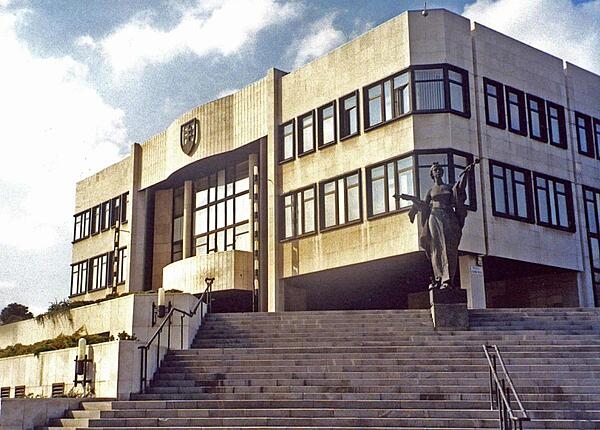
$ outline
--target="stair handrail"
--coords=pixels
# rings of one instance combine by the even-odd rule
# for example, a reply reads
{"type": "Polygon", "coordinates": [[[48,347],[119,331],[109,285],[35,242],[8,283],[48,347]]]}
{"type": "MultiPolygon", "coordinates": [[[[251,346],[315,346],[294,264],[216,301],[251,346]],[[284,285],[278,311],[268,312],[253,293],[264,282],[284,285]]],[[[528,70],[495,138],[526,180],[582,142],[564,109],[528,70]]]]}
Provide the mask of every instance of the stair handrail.
{"type": "Polygon", "coordinates": [[[508,430],[515,429],[522,430],[522,422],[531,420],[528,414],[522,403],[509,374],[497,345],[483,345],[483,348],[489,367],[490,399],[490,406],[491,410],[498,409],[499,413],[499,422],[501,430],[508,430]],[[519,407],[515,412],[511,405],[511,393],[519,407]],[[500,364],[504,378],[499,377],[497,369],[497,360],[500,364]],[[491,356],[489,349],[493,349],[491,356]]]}
{"type": "MultiPolygon", "coordinates": [[[[157,340],[157,367],[160,366],[161,355],[160,352],[160,337],[166,324],[168,328],[167,341],[167,353],[170,349],[171,343],[171,331],[172,317],[176,312],[181,314],[180,329],[180,349],[183,349],[183,322],[185,317],[192,318],[197,312],[200,305],[206,301],[207,307],[206,315],[211,312],[211,303],[212,285],[215,278],[205,278],[206,286],[204,290],[198,299],[195,305],[189,312],[172,306],[169,311],[164,317],[162,322],[147,342],[146,344],[138,347],[141,352],[140,377],[140,393],[146,393],[147,388],[148,352],[155,340],[157,340]]],[[[201,311],[200,317],[201,319],[200,324],[202,324],[204,315],[201,311]]]]}

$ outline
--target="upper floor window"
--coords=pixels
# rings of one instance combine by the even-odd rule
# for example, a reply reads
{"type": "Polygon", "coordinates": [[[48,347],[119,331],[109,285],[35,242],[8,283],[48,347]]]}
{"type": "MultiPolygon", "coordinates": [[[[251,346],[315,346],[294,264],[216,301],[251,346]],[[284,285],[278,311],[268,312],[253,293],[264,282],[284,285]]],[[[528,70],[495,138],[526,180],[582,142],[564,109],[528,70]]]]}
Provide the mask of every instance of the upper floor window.
{"type": "Polygon", "coordinates": [[[579,153],[586,156],[590,157],[594,157],[594,147],[592,133],[592,118],[588,115],[583,114],[575,111],[575,118],[577,134],[578,148],[579,153]]]}
{"type": "Polygon", "coordinates": [[[127,276],[127,248],[123,247],[118,250],[117,262],[116,269],[116,278],[117,284],[121,284],[125,283],[127,276]]]}
{"type": "Polygon", "coordinates": [[[316,190],[314,185],[307,188],[290,193],[282,196],[283,208],[283,229],[281,237],[287,239],[301,236],[316,232],[316,190]]]}
{"type": "Polygon", "coordinates": [[[86,238],[90,235],[90,224],[91,210],[87,210],[74,216],[74,233],[73,240],[76,241],[86,238]]]}
{"type": "Polygon", "coordinates": [[[594,293],[595,305],[598,306],[600,299],[600,190],[590,188],[583,186],[588,242],[592,274],[592,280],[594,288],[594,293]]]}
{"type": "Polygon", "coordinates": [[[311,112],[302,116],[298,118],[298,155],[303,155],[315,151],[315,141],[314,118],[314,113],[312,110],[311,112]]]}
{"type": "Polygon", "coordinates": [[[102,206],[99,205],[95,206],[91,209],[91,234],[94,235],[99,233],[101,229],[101,207],[102,206]]]}
{"type": "Polygon", "coordinates": [[[286,123],[281,126],[280,155],[280,161],[287,161],[293,159],[295,155],[294,123],[294,120],[293,120],[286,123]]]}
{"type": "Polygon", "coordinates": [[[251,207],[250,202],[249,163],[245,161],[200,178],[194,182],[194,212],[193,225],[194,247],[192,252],[198,255],[221,251],[235,250],[252,251],[252,246],[250,236],[249,224],[251,207]]]}
{"type": "Polygon", "coordinates": [[[87,291],[88,273],[88,260],[82,262],[76,263],[71,266],[72,271],[71,276],[71,296],[83,294],[87,291]]]}
{"type": "Polygon", "coordinates": [[[353,136],[358,134],[359,130],[359,121],[358,98],[358,90],[339,99],[340,115],[340,139],[342,139],[353,136]]]}
{"type": "Polygon", "coordinates": [[[317,110],[318,124],[319,124],[318,133],[318,146],[323,147],[336,143],[336,122],[335,101],[321,107],[317,110]]]}
{"type": "Polygon", "coordinates": [[[600,120],[595,118],[593,119],[594,135],[595,141],[596,157],[600,159],[600,120]]]}
{"type": "Polygon", "coordinates": [[[400,199],[399,194],[408,194],[413,195],[415,191],[414,183],[413,164],[413,157],[410,155],[402,158],[391,160],[385,163],[373,166],[366,169],[367,181],[367,213],[369,217],[385,213],[393,212],[413,204],[409,201],[400,199]]]}
{"type": "Polygon", "coordinates": [[[548,135],[550,144],[562,148],[567,148],[567,136],[565,114],[564,107],[549,101],[547,102],[548,128],[548,135]]]}
{"type": "Polygon", "coordinates": [[[534,188],[536,200],[537,218],[537,222],[541,225],[573,231],[574,229],[574,220],[571,187],[570,182],[538,173],[534,173],[534,188]]]}
{"type": "Polygon", "coordinates": [[[525,136],[527,135],[527,122],[525,112],[525,95],[523,91],[506,86],[505,88],[508,122],[508,127],[510,131],[525,136]]]}
{"type": "Polygon", "coordinates": [[[110,213],[111,203],[112,202],[108,201],[107,202],[103,202],[101,205],[101,230],[104,231],[109,229],[110,227],[110,213]]]}
{"type": "Polygon", "coordinates": [[[529,124],[530,138],[544,142],[548,142],[548,137],[546,121],[546,112],[544,100],[533,95],[527,94],[528,120],[529,124]]]}
{"type": "Polygon", "coordinates": [[[109,253],[92,258],[91,263],[90,290],[105,288],[109,285],[109,253]]]}
{"type": "Polygon", "coordinates": [[[442,68],[433,68],[429,69],[418,69],[413,71],[416,103],[415,108],[419,111],[436,111],[443,110],[445,106],[444,83],[444,72],[442,68]]]}
{"type": "Polygon", "coordinates": [[[326,229],[360,220],[362,218],[361,203],[361,192],[360,173],[356,172],[349,175],[337,178],[320,183],[320,224],[323,229],[326,229]]]}
{"type": "Polygon", "coordinates": [[[529,171],[494,161],[490,161],[490,168],[493,210],[494,215],[517,219],[529,222],[533,222],[533,209],[531,190],[531,175],[529,171]]]}
{"type": "Polygon", "coordinates": [[[504,129],[506,128],[506,122],[504,110],[504,105],[503,84],[484,78],[483,80],[485,99],[485,105],[486,123],[493,126],[504,129]]]}
{"type": "Polygon", "coordinates": [[[173,221],[172,228],[172,262],[183,259],[183,240],[184,228],[183,224],[184,202],[184,187],[179,187],[174,190],[173,195],[173,208],[172,217],[173,221]]]}

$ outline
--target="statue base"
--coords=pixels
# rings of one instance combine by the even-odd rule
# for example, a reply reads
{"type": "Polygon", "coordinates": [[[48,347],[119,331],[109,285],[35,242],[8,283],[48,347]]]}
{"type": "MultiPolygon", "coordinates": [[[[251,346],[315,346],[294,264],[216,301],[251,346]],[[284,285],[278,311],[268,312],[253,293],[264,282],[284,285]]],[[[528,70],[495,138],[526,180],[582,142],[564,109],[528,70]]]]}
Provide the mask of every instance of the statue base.
{"type": "Polygon", "coordinates": [[[432,318],[434,327],[438,330],[467,330],[469,327],[469,323],[467,307],[467,291],[457,288],[450,288],[446,289],[433,289],[429,291],[432,318]]]}

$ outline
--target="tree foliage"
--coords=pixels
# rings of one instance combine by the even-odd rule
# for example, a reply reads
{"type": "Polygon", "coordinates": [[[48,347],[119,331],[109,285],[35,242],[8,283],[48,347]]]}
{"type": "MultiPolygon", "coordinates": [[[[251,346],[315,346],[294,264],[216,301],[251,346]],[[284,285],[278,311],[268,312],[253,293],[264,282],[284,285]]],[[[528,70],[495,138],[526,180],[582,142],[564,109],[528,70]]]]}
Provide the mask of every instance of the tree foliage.
{"type": "Polygon", "coordinates": [[[15,303],[9,303],[0,313],[0,322],[3,324],[7,324],[24,320],[33,318],[33,314],[29,311],[28,307],[21,304],[15,303]]]}

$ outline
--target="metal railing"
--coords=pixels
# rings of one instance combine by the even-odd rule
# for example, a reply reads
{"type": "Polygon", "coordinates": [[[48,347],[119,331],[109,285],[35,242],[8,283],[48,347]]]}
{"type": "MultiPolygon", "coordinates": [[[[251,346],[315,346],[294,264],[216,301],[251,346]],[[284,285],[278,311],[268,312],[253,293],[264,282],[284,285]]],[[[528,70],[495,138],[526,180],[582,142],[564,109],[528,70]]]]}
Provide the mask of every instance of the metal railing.
{"type": "Polygon", "coordinates": [[[497,345],[483,345],[483,349],[489,365],[490,401],[490,409],[499,411],[499,428],[502,430],[511,430],[513,429],[522,430],[524,421],[531,421],[517,393],[513,383],[507,370],[497,345]],[[499,362],[503,375],[502,379],[498,374],[497,366],[499,362]],[[513,398],[517,405],[517,410],[513,409],[511,402],[513,398]]]}
{"type": "MultiPolygon", "coordinates": [[[[206,315],[211,312],[211,303],[212,285],[215,278],[205,278],[206,288],[199,298],[194,308],[189,311],[182,310],[172,306],[169,311],[153,335],[145,345],[137,347],[141,350],[140,381],[140,393],[146,393],[148,381],[148,351],[156,340],[156,368],[160,367],[161,359],[161,336],[165,327],[167,327],[167,348],[165,353],[169,351],[171,347],[171,330],[172,320],[175,313],[180,313],[180,349],[184,349],[184,327],[183,322],[186,317],[192,318],[198,311],[198,309],[202,303],[206,303],[207,307],[206,315]]],[[[205,314],[201,312],[200,316],[201,320],[201,324],[205,314]]]]}

